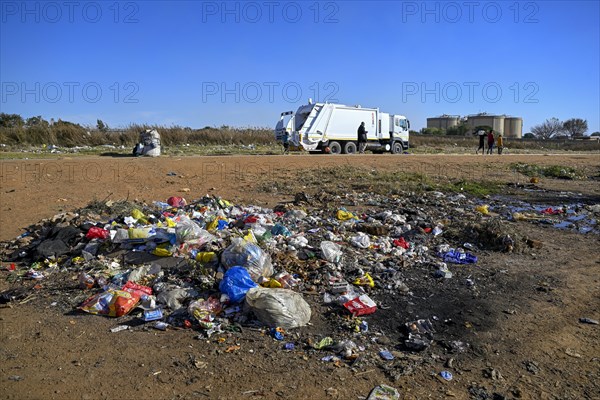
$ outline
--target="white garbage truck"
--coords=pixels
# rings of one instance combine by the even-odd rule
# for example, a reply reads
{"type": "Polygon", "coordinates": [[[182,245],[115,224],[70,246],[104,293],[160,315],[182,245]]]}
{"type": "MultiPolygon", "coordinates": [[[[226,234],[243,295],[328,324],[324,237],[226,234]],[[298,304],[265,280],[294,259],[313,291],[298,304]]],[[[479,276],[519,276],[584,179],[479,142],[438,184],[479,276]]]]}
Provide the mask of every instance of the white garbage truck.
{"type": "Polygon", "coordinates": [[[410,124],[406,117],[401,115],[393,115],[382,112],[377,108],[368,108],[331,103],[314,103],[309,99],[308,104],[300,106],[296,112],[289,111],[282,113],[275,129],[275,136],[278,141],[289,144],[289,150],[305,150],[313,153],[352,154],[358,152],[358,129],[363,121],[367,132],[367,149],[377,153],[390,152],[394,154],[400,154],[409,148],[409,132],[410,124]]]}

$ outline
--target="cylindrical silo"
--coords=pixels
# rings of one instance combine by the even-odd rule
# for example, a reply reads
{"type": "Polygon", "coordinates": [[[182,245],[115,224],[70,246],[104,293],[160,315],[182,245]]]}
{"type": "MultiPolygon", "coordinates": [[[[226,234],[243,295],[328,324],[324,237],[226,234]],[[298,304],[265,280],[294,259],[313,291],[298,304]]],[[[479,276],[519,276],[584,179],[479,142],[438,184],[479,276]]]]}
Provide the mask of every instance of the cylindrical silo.
{"type": "Polygon", "coordinates": [[[521,117],[507,117],[505,120],[504,136],[508,138],[522,138],[522,129],[523,121],[521,117]]]}

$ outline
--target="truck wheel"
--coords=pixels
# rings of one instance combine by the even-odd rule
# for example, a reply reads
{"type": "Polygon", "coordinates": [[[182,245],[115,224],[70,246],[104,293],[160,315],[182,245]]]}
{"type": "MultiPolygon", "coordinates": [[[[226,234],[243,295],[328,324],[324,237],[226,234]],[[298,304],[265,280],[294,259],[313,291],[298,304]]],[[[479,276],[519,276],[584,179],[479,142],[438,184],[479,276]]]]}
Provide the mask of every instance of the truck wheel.
{"type": "Polygon", "coordinates": [[[356,144],[353,142],[346,142],[344,145],[343,149],[343,153],[346,154],[355,154],[357,150],[356,144]]]}
{"type": "Polygon", "coordinates": [[[335,141],[333,141],[329,143],[330,154],[336,155],[341,154],[342,150],[341,144],[335,141]]]}
{"type": "Polygon", "coordinates": [[[403,150],[403,147],[401,143],[399,142],[394,142],[392,145],[391,153],[394,154],[402,154],[403,150]]]}

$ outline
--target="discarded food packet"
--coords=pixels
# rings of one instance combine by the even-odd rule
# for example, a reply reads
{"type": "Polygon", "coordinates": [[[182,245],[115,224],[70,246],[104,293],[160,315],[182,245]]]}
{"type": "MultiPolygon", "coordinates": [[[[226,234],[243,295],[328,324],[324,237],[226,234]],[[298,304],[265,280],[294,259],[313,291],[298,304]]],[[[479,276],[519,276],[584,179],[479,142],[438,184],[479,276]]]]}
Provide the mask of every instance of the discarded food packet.
{"type": "Polygon", "coordinates": [[[345,303],[344,302],[344,307],[354,315],[357,316],[371,314],[375,312],[377,308],[376,304],[369,296],[365,294],[355,298],[345,303]]]}
{"type": "Polygon", "coordinates": [[[295,348],[295,344],[290,342],[289,343],[285,343],[284,348],[286,350],[294,350],[295,348]]]}
{"type": "Polygon", "coordinates": [[[330,289],[332,293],[338,294],[346,292],[349,290],[349,286],[347,282],[343,281],[344,282],[339,282],[333,283],[330,285],[330,289]]]}
{"type": "Polygon", "coordinates": [[[386,360],[393,360],[395,357],[387,350],[381,350],[379,353],[380,357],[386,360]]]}
{"type": "Polygon", "coordinates": [[[394,388],[387,385],[379,385],[372,390],[367,400],[397,400],[400,398],[400,394],[397,389],[394,388]]]}
{"type": "Polygon", "coordinates": [[[164,331],[166,331],[166,330],[169,325],[170,324],[161,321],[157,321],[153,327],[156,329],[164,331]]]}
{"type": "Polygon", "coordinates": [[[144,321],[148,322],[158,320],[163,318],[163,314],[161,308],[156,308],[158,309],[150,310],[145,310],[144,313],[144,321]]]}
{"type": "Polygon", "coordinates": [[[127,330],[131,327],[128,325],[119,325],[110,329],[110,332],[114,333],[125,330],[127,330]]]}
{"type": "Polygon", "coordinates": [[[326,337],[322,339],[319,342],[314,344],[313,347],[316,349],[322,349],[326,347],[331,346],[334,342],[332,338],[330,337],[326,337]]]}

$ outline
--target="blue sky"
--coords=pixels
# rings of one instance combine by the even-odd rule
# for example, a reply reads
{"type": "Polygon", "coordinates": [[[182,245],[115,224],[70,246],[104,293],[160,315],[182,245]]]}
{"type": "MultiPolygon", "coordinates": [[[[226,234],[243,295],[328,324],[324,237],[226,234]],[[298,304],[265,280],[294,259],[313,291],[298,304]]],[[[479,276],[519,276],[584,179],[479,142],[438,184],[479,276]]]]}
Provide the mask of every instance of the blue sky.
{"type": "Polygon", "coordinates": [[[99,118],[113,128],[133,123],[189,126],[195,128],[220,125],[273,127],[282,111],[295,110],[309,99],[375,107],[410,118],[414,130],[425,126],[427,117],[445,114],[465,115],[482,112],[523,117],[525,131],[551,117],[587,119],[590,133],[600,130],[600,8],[598,1],[536,1],[420,2],[302,1],[198,2],[123,1],[30,2],[0,1],[0,111],[30,116],[37,115],[94,126],[99,118]]]}

